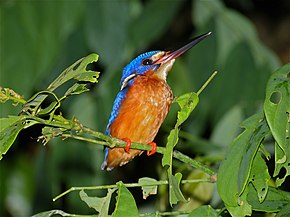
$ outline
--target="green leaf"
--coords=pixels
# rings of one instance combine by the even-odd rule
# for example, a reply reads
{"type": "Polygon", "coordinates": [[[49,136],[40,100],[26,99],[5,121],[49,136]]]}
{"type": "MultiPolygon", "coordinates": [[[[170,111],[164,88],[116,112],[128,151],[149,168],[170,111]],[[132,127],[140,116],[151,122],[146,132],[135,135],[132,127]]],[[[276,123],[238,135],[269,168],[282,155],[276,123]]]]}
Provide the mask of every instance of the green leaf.
{"type": "Polygon", "coordinates": [[[290,196],[289,192],[287,192],[271,187],[269,187],[268,192],[264,200],[261,204],[259,200],[258,200],[255,188],[251,185],[249,185],[249,191],[247,196],[247,200],[251,205],[253,210],[267,212],[277,212],[279,211],[288,204],[290,203],[290,196]]]}
{"type": "Polygon", "coordinates": [[[179,127],[183,122],[187,120],[189,116],[192,112],[198,103],[199,99],[197,94],[193,92],[192,92],[181,95],[176,100],[180,107],[180,111],[178,111],[177,117],[177,121],[173,130],[171,130],[169,135],[167,139],[166,149],[162,159],[162,165],[163,167],[167,165],[170,166],[172,165],[172,155],[173,149],[176,145],[178,143],[179,137],[178,138],[179,132],[179,127]]]}
{"type": "Polygon", "coordinates": [[[277,176],[280,172],[282,168],[286,169],[285,175],[281,178],[277,178],[276,182],[276,186],[280,186],[284,181],[286,177],[290,174],[290,145],[289,136],[290,124],[289,120],[290,108],[290,78],[289,74],[290,62],[276,71],[270,78],[267,85],[265,102],[264,103],[264,110],[266,118],[272,134],[277,144],[275,148],[275,167],[274,176],[277,176]]]}
{"type": "Polygon", "coordinates": [[[288,205],[284,206],[280,211],[281,212],[277,213],[275,217],[289,217],[290,209],[290,203],[289,201],[288,205]]]}
{"type": "Polygon", "coordinates": [[[51,211],[47,211],[36,214],[31,217],[51,217],[56,215],[65,216],[63,217],[67,216],[71,216],[71,215],[61,210],[49,210],[51,211]]]}
{"type": "Polygon", "coordinates": [[[80,192],[80,198],[90,207],[94,209],[99,213],[99,217],[107,217],[108,215],[109,207],[111,199],[112,193],[117,189],[108,189],[108,192],[106,196],[101,198],[99,197],[91,197],[86,194],[83,190],[81,191],[80,192]]]}
{"type": "Polygon", "coordinates": [[[98,82],[99,72],[88,69],[88,65],[94,63],[98,61],[98,55],[96,54],[91,54],[77,61],[72,65],[66,69],[49,85],[48,90],[52,91],[66,82],[72,79],[74,79],[80,81],[87,81],[92,83],[96,83],[98,82]]]}
{"type": "Polygon", "coordinates": [[[66,91],[65,96],[73,95],[77,95],[82,93],[85,92],[86,92],[90,90],[86,87],[86,84],[82,84],[76,83],[66,91]]]}
{"type": "MultiPolygon", "coordinates": [[[[248,140],[244,150],[242,154],[243,154],[240,165],[239,170],[239,177],[238,181],[239,189],[240,193],[242,193],[248,182],[250,174],[252,169],[254,158],[259,148],[261,143],[266,135],[269,131],[268,125],[267,125],[265,120],[263,117],[252,129],[252,133],[248,140]]],[[[247,129],[251,128],[253,126],[247,125],[243,126],[247,129]]]]}
{"type": "Polygon", "coordinates": [[[201,206],[195,209],[190,213],[189,213],[188,217],[217,217],[219,216],[215,209],[214,209],[209,205],[204,205],[202,206],[201,206]]]}
{"type": "Polygon", "coordinates": [[[252,214],[252,208],[248,201],[247,200],[248,188],[246,188],[243,193],[242,193],[238,199],[238,205],[234,206],[226,206],[226,207],[231,215],[231,216],[238,217],[251,216],[252,214]]]}
{"type": "Polygon", "coordinates": [[[166,149],[164,154],[162,158],[162,167],[169,166],[171,167],[172,163],[172,159],[173,151],[174,146],[178,143],[179,138],[178,137],[179,129],[177,128],[178,129],[173,129],[171,130],[169,135],[167,139],[166,149]]]}
{"type": "Polygon", "coordinates": [[[126,188],[122,182],[118,182],[118,193],[116,205],[115,209],[112,215],[112,217],[116,217],[133,216],[139,216],[137,206],[135,201],[132,195],[128,189],[126,188]]]}
{"type": "Polygon", "coordinates": [[[1,160],[3,156],[9,149],[15,140],[20,131],[24,128],[25,124],[21,122],[24,120],[24,117],[20,116],[11,116],[7,118],[1,118],[0,121],[0,160],[1,160]]]}
{"type": "Polygon", "coordinates": [[[0,121],[0,132],[1,132],[7,128],[12,126],[18,122],[23,120],[23,117],[21,116],[10,116],[7,118],[1,118],[0,121]]]}
{"type": "Polygon", "coordinates": [[[180,184],[182,176],[182,174],[180,173],[176,173],[175,176],[171,175],[167,178],[169,178],[169,202],[171,206],[174,204],[175,204],[180,201],[185,202],[186,200],[183,195],[180,189],[180,184]]]}
{"type": "MultiPolygon", "coordinates": [[[[88,69],[88,66],[93,63],[97,62],[98,58],[98,54],[91,54],[77,61],[62,72],[48,87],[46,91],[45,90],[43,94],[35,94],[28,102],[23,108],[22,111],[29,111],[32,109],[37,114],[38,110],[35,111],[38,108],[48,95],[45,92],[49,92],[53,95],[52,91],[56,89],[60,86],[72,79],[79,80],[77,81],[96,83],[98,82],[99,72],[88,69]]],[[[85,87],[82,85],[75,85],[66,92],[71,93],[74,91],[78,93],[79,94],[83,92],[85,92],[85,87]]]]}
{"type": "MultiPolygon", "coordinates": [[[[61,210],[49,210],[51,211],[47,211],[36,214],[31,217],[46,217],[61,216],[65,217],[68,216],[68,217],[77,216],[77,215],[67,213],[61,210]]],[[[90,215],[90,217],[100,217],[97,215],[90,215]]]]}
{"type": "Polygon", "coordinates": [[[177,123],[176,124],[178,128],[184,121],[188,119],[189,116],[195,108],[199,101],[198,95],[196,93],[192,92],[181,95],[176,100],[176,101],[179,105],[181,109],[178,113],[177,119],[177,123]]]}
{"type": "Polygon", "coordinates": [[[138,184],[143,185],[141,186],[143,195],[143,199],[145,199],[150,195],[156,195],[157,193],[157,185],[154,185],[154,184],[156,181],[156,179],[151,178],[147,177],[143,177],[138,180],[138,184]],[[146,186],[146,185],[150,185],[151,186],[146,186]]]}
{"type": "Polygon", "coordinates": [[[242,213],[249,214],[250,210],[245,200],[246,189],[245,187],[248,182],[249,177],[252,167],[253,158],[255,155],[262,139],[265,135],[266,129],[266,124],[263,120],[263,113],[258,113],[244,121],[242,125],[245,129],[231,144],[227,152],[225,160],[222,163],[219,169],[217,182],[217,186],[220,196],[228,209],[232,210],[230,211],[238,210],[238,213],[242,213]]]}
{"type": "Polygon", "coordinates": [[[251,181],[256,190],[258,195],[259,201],[261,203],[263,202],[267,194],[268,190],[268,182],[270,179],[271,178],[268,171],[268,168],[260,153],[257,153],[254,159],[252,168],[250,176],[250,183],[251,181]]]}
{"type": "Polygon", "coordinates": [[[59,102],[53,101],[55,102],[52,102],[48,105],[50,106],[48,106],[43,109],[39,109],[39,112],[36,114],[40,115],[44,115],[48,114],[53,111],[56,107],[57,106],[59,105],[59,102]]]}

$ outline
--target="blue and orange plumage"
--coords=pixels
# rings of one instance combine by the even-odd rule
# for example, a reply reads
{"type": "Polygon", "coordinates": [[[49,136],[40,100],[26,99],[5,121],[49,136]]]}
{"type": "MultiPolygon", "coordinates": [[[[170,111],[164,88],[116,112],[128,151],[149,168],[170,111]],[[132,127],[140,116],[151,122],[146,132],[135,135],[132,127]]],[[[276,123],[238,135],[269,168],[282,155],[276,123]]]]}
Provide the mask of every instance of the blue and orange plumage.
{"type": "MultiPolygon", "coordinates": [[[[211,33],[207,33],[195,38],[179,49],[171,52],[157,51],[148,52],[140,55],[124,68],[121,80],[121,89],[116,98],[113,107],[106,130],[106,134],[117,138],[124,139],[129,143],[130,141],[152,145],[154,147],[153,141],[157,133],[169,110],[172,100],[172,92],[166,81],[167,76],[174,63],[175,59],[211,33]]],[[[144,151],[135,149],[125,150],[122,148],[106,148],[104,161],[102,165],[102,169],[112,170],[115,167],[124,165],[136,156],[141,154],[144,151]]]]}

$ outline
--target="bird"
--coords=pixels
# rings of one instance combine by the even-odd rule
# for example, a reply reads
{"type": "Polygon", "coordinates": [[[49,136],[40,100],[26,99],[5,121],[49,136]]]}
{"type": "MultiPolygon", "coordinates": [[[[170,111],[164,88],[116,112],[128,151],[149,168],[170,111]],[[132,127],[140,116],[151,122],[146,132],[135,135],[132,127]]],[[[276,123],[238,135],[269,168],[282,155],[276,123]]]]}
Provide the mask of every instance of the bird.
{"type": "Polygon", "coordinates": [[[112,109],[106,129],[105,133],[109,136],[115,137],[124,140],[127,144],[125,148],[116,147],[112,148],[105,148],[105,154],[101,169],[109,171],[117,167],[125,165],[136,156],[142,154],[143,150],[130,149],[132,142],[147,144],[152,147],[151,151],[147,151],[147,155],[150,156],[156,152],[157,145],[153,141],[161,125],[168,113],[173,98],[171,89],[167,83],[166,79],[174,64],[176,58],[177,58],[211,34],[211,32],[207,32],[192,39],[187,43],[179,48],[169,51],[163,51],[159,50],[146,52],[138,56],[129,63],[123,70],[120,85],[121,87],[114,101],[112,109]]]}

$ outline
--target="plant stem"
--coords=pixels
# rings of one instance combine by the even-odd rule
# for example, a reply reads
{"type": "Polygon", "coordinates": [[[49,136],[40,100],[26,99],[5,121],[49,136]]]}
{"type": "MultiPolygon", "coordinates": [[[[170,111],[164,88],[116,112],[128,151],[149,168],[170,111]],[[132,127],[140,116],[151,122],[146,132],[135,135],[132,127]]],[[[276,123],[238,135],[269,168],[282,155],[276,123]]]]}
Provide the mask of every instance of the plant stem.
{"type": "MultiPolygon", "coordinates": [[[[53,198],[53,201],[55,201],[67,194],[74,191],[89,190],[100,190],[116,188],[119,186],[117,184],[113,184],[111,185],[94,186],[78,187],[72,187],[64,192],[53,198]]],[[[169,181],[165,180],[161,180],[159,181],[158,181],[146,184],[134,183],[129,183],[123,185],[128,188],[135,187],[152,186],[167,185],[169,181]]],[[[213,180],[211,179],[195,179],[193,180],[182,180],[181,183],[184,184],[190,183],[209,182],[213,182],[213,180]]]]}
{"type": "MultiPolygon", "coordinates": [[[[96,138],[104,140],[106,141],[102,141],[86,138],[81,136],[77,136],[70,134],[64,134],[62,135],[66,138],[73,138],[78,140],[85,141],[96,144],[99,144],[111,147],[120,147],[124,148],[126,146],[126,142],[122,140],[112,137],[110,137],[106,135],[96,131],[94,131],[86,127],[85,126],[84,131],[84,132],[89,133],[93,136],[98,137],[96,138]]],[[[207,174],[211,175],[211,176],[215,174],[215,171],[214,171],[208,167],[180,152],[175,150],[174,152],[173,150],[173,157],[183,162],[188,164],[197,169],[201,170],[207,174]]],[[[132,149],[147,150],[151,150],[151,146],[149,146],[145,144],[136,143],[132,143],[131,147],[132,149]]],[[[157,148],[156,152],[161,154],[165,154],[164,153],[166,149],[163,147],[157,147],[157,148]]]]}
{"type": "Polygon", "coordinates": [[[215,71],[214,71],[210,77],[208,79],[197,92],[198,97],[200,94],[201,92],[202,94],[202,92],[207,86],[211,81],[217,74],[219,72],[215,71]]]}

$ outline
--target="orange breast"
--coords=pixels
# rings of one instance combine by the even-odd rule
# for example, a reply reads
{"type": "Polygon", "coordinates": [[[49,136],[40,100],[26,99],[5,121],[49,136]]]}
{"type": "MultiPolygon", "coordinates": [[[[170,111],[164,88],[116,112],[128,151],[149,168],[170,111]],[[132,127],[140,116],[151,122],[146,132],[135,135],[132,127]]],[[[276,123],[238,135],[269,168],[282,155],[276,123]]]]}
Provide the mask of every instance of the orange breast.
{"type": "MultiPolygon", "coordinates": [[[[109,129],[112,136],[122,139],[123,138],[129,138],[134,142],[138,142],[147,144],[153,141],[157,133],[169,110],[170,105],[172,101],[172,93],[170,88],[165,81],[159,79],[153,76],[146,76],[145,75],[136,77],[133,85],[129,87],[126,98],[124,99],[118,115],[111,125],[109,129]]],[[[130,153],[125,153],[123,148],[114,148],[109,150],[107,160],[108,167],[113,167],[122,165],[126,163],[137,155],[142,153],[142,151],[130,149],[130,153]]]]}

